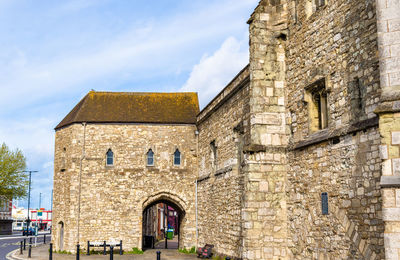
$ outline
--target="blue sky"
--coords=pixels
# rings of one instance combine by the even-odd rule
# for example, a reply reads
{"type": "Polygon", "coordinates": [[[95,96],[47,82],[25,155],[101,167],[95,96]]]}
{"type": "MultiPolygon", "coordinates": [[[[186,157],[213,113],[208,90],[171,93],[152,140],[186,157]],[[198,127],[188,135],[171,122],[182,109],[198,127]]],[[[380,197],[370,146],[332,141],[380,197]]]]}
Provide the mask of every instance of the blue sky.
{"type": "MultiPolygon", "coordinates": [[[[40,171],[33,174],[32,196],[31,203],[32,207],[38,207],[40,191],[42,195],[42,206],[49,208],[52,188],[54,141],[54,128],[82,97],[90,90],[171,92],[176,91],[195,91],[199,93],[201,107],[205,106],[248,62],[248,27],[246,22],[259,0],[159,0],[155,1],[133,0],[82,0],[78,1],[0,0],[0,85],[1,89],[0,102],[0,142],[4,142],[13,149],[20,148],[27,157],[28,169],[40,171]]],[[[21,200],[18,205],[26,206],[26,200],[21,200]]]]}

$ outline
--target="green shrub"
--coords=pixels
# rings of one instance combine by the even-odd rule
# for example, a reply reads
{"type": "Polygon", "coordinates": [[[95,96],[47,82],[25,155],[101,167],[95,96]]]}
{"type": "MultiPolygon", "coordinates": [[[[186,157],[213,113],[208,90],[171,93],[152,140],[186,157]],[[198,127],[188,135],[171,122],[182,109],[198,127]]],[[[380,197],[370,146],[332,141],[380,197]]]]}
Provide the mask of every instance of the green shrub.
{"type": "Polygon", "coordinates": [[[181,249],[179,249],[177,250],[181,253],[188,254],[194,254],[196,253],[196,249],[194,245],[193,247],[189,249],[189,250],[185,248],[181,249]]]}
{"type": "Polygon", "coordinates": [[[190,250],[189,253],[192,254],[196,254],[196,249],[194,245],[190,250]]]}

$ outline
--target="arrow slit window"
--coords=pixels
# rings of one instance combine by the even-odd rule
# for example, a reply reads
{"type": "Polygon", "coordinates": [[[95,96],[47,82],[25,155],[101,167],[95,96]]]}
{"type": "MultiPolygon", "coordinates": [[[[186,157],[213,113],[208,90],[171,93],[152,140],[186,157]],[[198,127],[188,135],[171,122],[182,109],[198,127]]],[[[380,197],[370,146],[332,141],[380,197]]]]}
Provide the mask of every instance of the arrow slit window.
{"type": "Polygon", "coordinates": [[[321,193],[321,202],[322,214],[324,215],[328,215],[329,211],[328,204],[328,194],[326,192],[322,192],[324,193],[321,193]]]}

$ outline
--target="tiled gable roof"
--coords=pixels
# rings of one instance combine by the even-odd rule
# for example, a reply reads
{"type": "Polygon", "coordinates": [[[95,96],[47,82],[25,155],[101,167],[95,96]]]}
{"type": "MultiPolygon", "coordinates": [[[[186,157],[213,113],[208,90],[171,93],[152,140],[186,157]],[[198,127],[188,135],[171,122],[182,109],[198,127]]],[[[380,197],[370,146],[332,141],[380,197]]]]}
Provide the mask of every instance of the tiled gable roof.
{"type": "Polygon", "coordinates": [[[197,93],[186,92],[184,93],[157,93],[135,92],[102,92],[90,91],[55,128],[56,130],[74,123],[80,123],[84,122],[91,123],[133,123],[184,124],[196,124],[196,116],[199,112],[199,106],[197,93]]]}

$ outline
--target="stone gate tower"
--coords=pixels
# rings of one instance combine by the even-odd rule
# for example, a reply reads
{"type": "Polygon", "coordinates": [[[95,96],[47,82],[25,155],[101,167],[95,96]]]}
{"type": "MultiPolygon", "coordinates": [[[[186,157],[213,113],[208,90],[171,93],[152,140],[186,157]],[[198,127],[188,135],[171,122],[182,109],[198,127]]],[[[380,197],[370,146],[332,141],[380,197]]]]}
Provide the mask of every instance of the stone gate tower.
{"type": "Polygon", "coordinates": [[[193,93],[115,93],[90,91],[61,122],[56,128],[53,220],[54,226],[52,239],[56,250],[74,251],[78,242],[84,249],[87,241],[123,241],[124,250],[130,250],[134,247],[142,249],[142,217],[144,209],[158,202],[166,202],[176,206],[181,215],[179,241],[181,247],[191,247],[195,245],[195,214],[196,146],[196,115],[199,110],[197,94],[193,93]],[[174,161],[174,152],[178,149],[182,157],[178,166],[174,161]],[[147,157],[150,150],[153,154],[153,161],[149,162],[147,157]]]}

